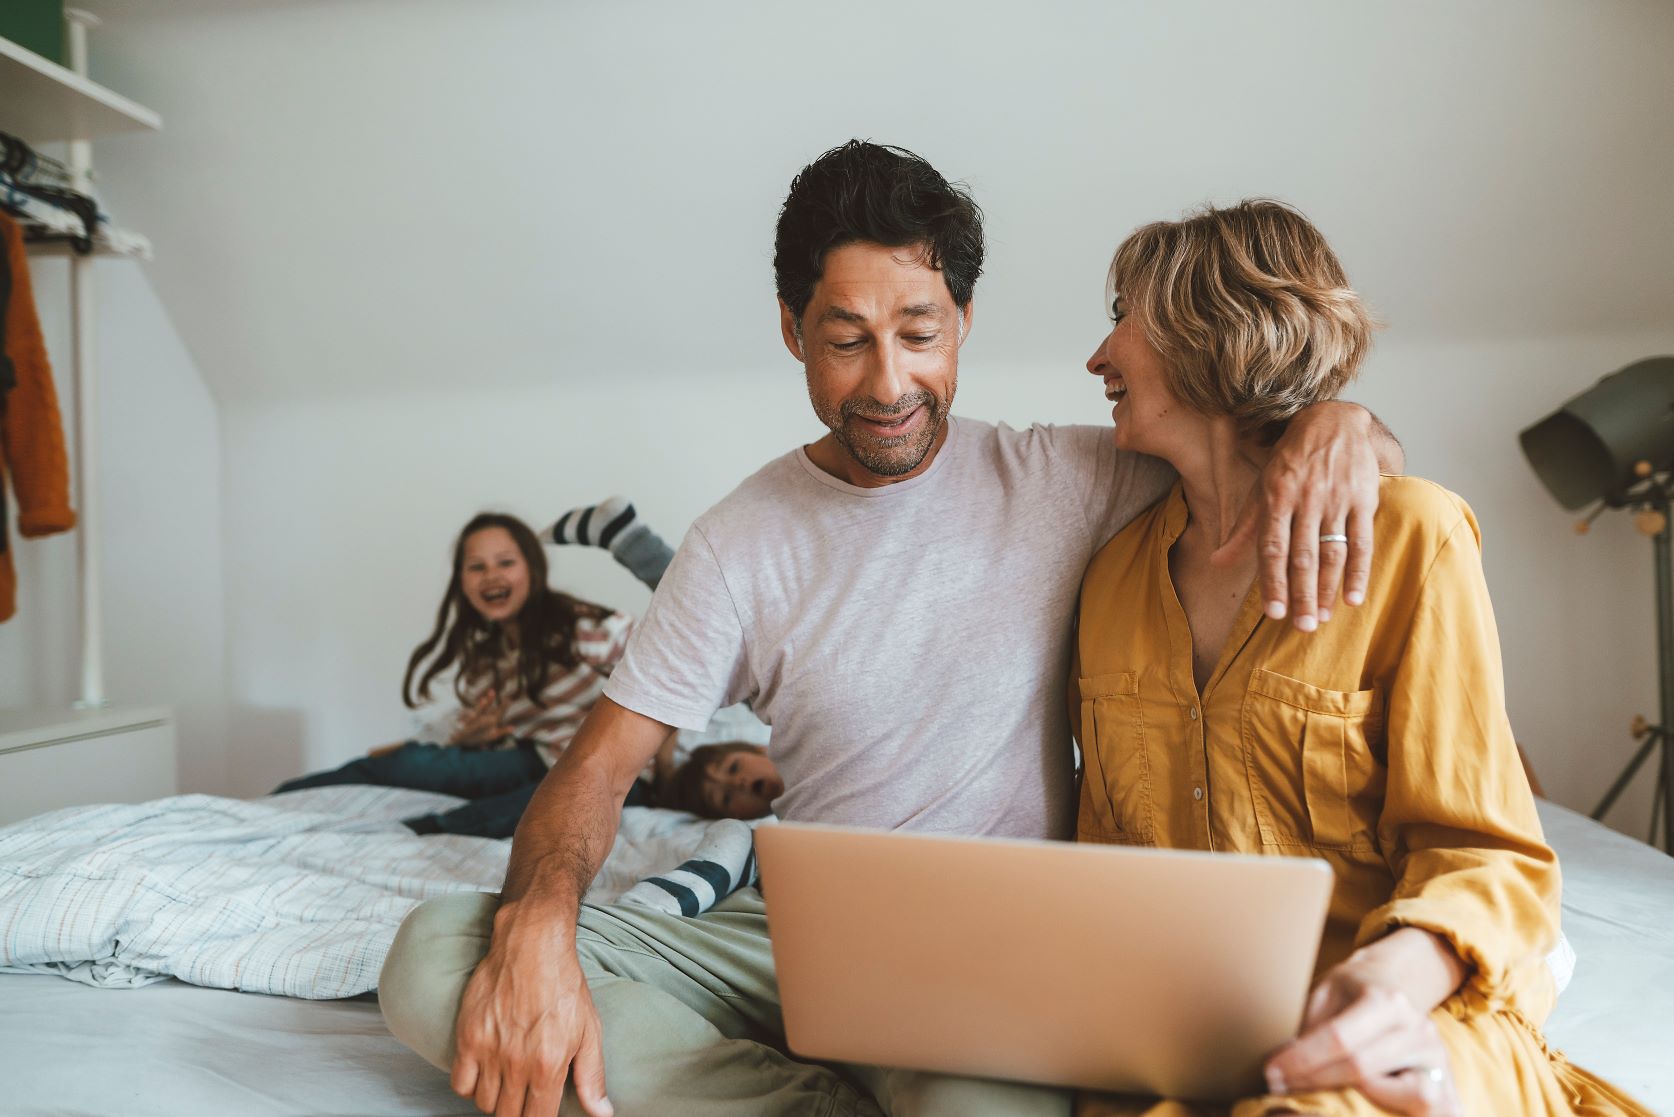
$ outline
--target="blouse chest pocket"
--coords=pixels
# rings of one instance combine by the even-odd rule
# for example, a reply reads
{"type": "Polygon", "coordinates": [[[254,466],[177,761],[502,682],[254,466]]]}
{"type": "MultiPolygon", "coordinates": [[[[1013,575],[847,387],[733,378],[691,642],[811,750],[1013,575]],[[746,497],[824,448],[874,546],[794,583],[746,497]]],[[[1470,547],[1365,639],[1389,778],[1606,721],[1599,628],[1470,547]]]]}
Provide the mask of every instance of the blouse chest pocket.
{"type": "Polygon", "coordinates": [[[1262,843],[1277,846],[1297,846],[1371,853],[1385,787],[1386,770],[1382,760],[1382,712],[1376,691],[1338,691],[1325,689],[1260,668],[1253,673],[1244,703],[1241,737],[1245,763],[1262,843]]]}
{"type": "Polygon", "coordinates": [[[1079,678],[1084,773],[1080,801],[1078,830],[1089,839],[1129,844],[1150,844],[1155,840],[1151,790],[1151,767],[1146,749],[1145,733],[1136,672],[1118,672],[1079,678]]]}

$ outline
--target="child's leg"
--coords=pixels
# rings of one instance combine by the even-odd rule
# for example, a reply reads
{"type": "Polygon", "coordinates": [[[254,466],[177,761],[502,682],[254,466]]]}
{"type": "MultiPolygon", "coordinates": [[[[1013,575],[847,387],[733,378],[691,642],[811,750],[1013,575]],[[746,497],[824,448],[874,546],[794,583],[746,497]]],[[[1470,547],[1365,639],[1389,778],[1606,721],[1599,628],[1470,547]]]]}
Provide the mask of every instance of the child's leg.
{"type": "Polygon", "coordinates": [[[638,517],[633,505],[624,497],[614,496],[596,505],[579,507],[567,512],[541,534],[543,540],[557,544],[576,544],[607,548],[619,562],[650,588],[655,589],[675,552],[660,536],[638,517]]]}
{"type": "Polygon", "coordinates": [[[543,776],[546,767],[531,747],[490,750],[473,750],[411,741],[394,752],[382,756],[358,758],[336,769],[291,780],[275,789],[280,792],[338,784],[367,784],[436,792],[470,798],[501,793],[543,776]]]}
{"type": "MultiPolygon", "coordinates": [[[[450,833],[493,838],[511,838],[543,775],[536,775],[530,782],[523,786],[497,794],[478,798],[472,802],[445,812],[404,820],[404,824],[418,834],[450,833]]],[[[649,799],[642,781],[636,781],[624,806],[645,805],[649,799]]]]}
{"type": "Polygon", "coordinates": [[[409,740],[391,752],[356,758],[335,769],[312,773],[287,781],[276,788],[273,794],[324,786],[351,784],[386,786],[406,786],[402,781],[425,768],[425,750],[440,747],[409,740]]]}
{"type": "Polygon", "coordinates": [[[476,799],[452,810],[405,820],[404,824],[418,834],[448,833],[491,838],[510,838],[540,783],[539,776],[514,789],[476,799]]]}

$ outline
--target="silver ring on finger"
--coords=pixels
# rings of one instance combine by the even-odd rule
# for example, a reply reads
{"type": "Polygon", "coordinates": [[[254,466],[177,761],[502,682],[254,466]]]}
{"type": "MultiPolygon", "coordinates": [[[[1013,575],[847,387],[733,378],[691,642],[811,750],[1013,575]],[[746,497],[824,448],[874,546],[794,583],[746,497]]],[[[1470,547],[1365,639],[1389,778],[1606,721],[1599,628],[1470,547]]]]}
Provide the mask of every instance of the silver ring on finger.
{"type": "Polygon", "coordinates": [[[1323,544],[1328,543],[1340,543],[1347,544],[1349,540],[1347,534],[1337,533],[1330,533],[1328,534],[1322,534],[1319,538],[1319,542],[1323,544]]]}
{"type": "Polygon", "coordinates": [[[1444,1067],[1438,1066],[1413,1066],[1397,1073],[1413,1075],[1432,1087],[1441,1085],[1446,1080],[1446,1071],[1444,1067]]]}

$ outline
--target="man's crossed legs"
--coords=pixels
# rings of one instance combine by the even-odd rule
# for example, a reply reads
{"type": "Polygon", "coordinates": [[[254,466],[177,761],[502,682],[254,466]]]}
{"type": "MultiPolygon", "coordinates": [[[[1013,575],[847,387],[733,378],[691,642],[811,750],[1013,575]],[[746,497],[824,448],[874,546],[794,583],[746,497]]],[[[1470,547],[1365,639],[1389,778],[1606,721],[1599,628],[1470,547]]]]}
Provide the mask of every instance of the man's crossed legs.
{"type": "MultiPolygon", "coordinates": [[[[582,907],[576,946],[602,1024],[607,1091],[619,1117],[831,1117],[1067,1117],[1071,1101],[1068,1092],[1000,1082],[871,1067],[833,1067],[797,1061],[783,1052],[783,1026],[761,896],[746,888],[697,918],[634,907],[582,907]]],[[[498,896],[472,893],[445,896],[419,906],[403,923],[382,972],[379,1000],[391,1031],[434,1065],[449,1071],[455,1054],[454,1031],[459,1002],[470,976],[488,949],[498,896]]],[[[582,1110],[572,1091],[566,1091],[565,1117],[580,1117],[582,1110]]]]}

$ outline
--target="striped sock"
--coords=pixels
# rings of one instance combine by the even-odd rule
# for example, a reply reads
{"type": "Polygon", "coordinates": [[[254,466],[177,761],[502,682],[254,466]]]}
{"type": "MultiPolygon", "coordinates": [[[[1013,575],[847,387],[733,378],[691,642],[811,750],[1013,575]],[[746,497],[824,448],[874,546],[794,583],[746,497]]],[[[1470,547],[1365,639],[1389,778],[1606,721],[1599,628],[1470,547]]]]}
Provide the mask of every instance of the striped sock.
{"type": "Polygon", "coordinates": [[[614,496],[594,505],[572,509],[539,534],[544,541],[561,545],[570,544],[589,545],[608,549],[616,560],[654,591],[675,553],[667,542],[638,517],[635,508],[626,497],[614,496]]]}
{"type": "Polygon", "coordinates": [[[726,819],[711,822],[705,830],[691,858],[674,870],[644,879],[625,892],[618,902],[690,917],[710,909],[722,898],[739,888],[757,883],[757,867],[753,847],[753,831],[747,823],[738,820],[726,819]]]}
{"type": "Polygon", "coordinates": [[[566,512],[548,529],[542,533],[545,539],[560,545],[573,544],[597,546],[615,551],[625,539],[633,534],[636,527],[644,527],[639,522],[633,504],[625,497],[613,496],[595,505],[579,507],[566,512]]]}

